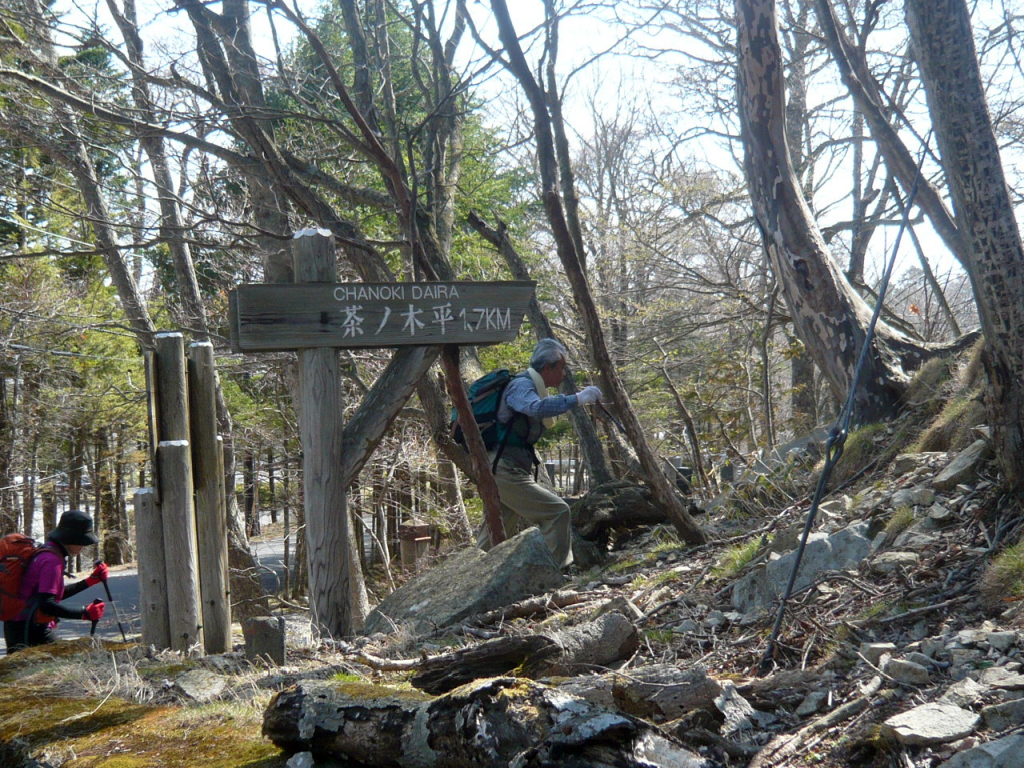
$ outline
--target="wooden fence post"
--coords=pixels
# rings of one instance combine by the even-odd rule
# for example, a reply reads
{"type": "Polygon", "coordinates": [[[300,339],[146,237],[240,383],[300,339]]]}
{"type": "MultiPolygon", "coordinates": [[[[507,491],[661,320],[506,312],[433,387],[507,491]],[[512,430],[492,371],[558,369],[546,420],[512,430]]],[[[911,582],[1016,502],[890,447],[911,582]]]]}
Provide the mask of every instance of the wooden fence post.
{"type": "Polygon", "coordinates": [[[161,506],[166,563],[168,612],[172,650],[186,652],[196,643],[203,649],[199,587],[190,445],[187,440],[161,441],[158,447],[161,481],[163,492],[161,506]]]}
{"type": "Polygon", "coordinates": [[[145,646],[152,645],[159,649],[170,648],[170,634],[167,598],[167,588],[162,523],[153,488],[141,488],[134,495],[137,558],[140,598],[141,641],[145,646]]]}
{"type": "MultiPolygon", "coordinates": [[[[348,512],[346,493],[338,468],[341,464],[343,416],[343,405],[337,349],[321,347],[297,349],[299,376],[299,421],[304,463],[303,476],[309,602],[314,623],[322,634],[332,637],[350,636],[357,631],[364,617],[353,615],[351,571],[352,533],[348,512]]],[[[323,230],[306,230],[297,233],[292,241],[295,282],[336,282],[337,278],[334,238],[323,230]]]]}
{"type": "Polygon", "coordinates": [[[231,649],[231,613],[228,595],[228,558],[226,513],[222,475],[219,471],[220,462],[218,453],[216,409],[216,374],[213,347],[209,341],[190,344],[188,374],[193,477],[195,493],[195,514],[198,541],[199,581],[202,600],[202,622],[206,653],[228,653],[231,649]]]}
{"type": "Polygon", "coordinates": [[[179,333],[158,333],[156,337],[156,362],[159,438],[156,455],[161,493],[160,514],[162,525],[171,649],[185,652],[197,642],[202,650],[201,618],[192,470],[188,408],[189,402],[183,335],[179,333]]]}

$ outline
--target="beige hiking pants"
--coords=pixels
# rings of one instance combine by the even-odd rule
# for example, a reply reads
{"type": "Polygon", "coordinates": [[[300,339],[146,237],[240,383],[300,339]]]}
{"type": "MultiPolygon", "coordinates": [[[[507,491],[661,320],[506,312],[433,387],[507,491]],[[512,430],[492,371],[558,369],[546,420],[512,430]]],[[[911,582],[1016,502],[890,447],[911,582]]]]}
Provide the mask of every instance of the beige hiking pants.
{"type": "MultiPolygon", "coordinates": [[[[495,477],[500,497],[502,518],[506,536],[510,538],[531,525],[537,526],[544,537],[556,563],[563,568],[573,563],[571,543],[571,519],[569,507],[551,488],[551,484],[543,465],[538,469],[538,481],[534,480],[532,473],[503,460],[498,465],[495,477]]],[[[485,549],[489,548],[489,534],[485,521],[478,538],[478,545],[485,549]]]]}

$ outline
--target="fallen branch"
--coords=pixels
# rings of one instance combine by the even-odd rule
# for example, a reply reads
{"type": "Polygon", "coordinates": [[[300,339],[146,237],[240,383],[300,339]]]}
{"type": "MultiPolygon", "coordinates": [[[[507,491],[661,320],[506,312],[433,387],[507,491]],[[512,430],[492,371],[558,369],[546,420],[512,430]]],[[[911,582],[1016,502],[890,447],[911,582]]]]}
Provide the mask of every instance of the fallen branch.
{"type": "MultiPolygon", "coordinates": [[[[592,592],[578,592],[570,590],[561,590],[555,592],[525,600],[468,618],[463,624],[470,625],[484,626],[520,618],[525,618],[589,601],[600,594],[592,592]]],[[[438,633],[442,634],[447,630],[442,630],[438,633]]]]}
{"type": "Polygon", "coordinates": [[[854,628],[861,629],[871,624],[888,624],[950,607],[965,601],[968,599],[969,595],[962,595],[936,604],[928,605],[906,611],[897,615],[883,618],[870,618],[845,622],[854,628]]]}

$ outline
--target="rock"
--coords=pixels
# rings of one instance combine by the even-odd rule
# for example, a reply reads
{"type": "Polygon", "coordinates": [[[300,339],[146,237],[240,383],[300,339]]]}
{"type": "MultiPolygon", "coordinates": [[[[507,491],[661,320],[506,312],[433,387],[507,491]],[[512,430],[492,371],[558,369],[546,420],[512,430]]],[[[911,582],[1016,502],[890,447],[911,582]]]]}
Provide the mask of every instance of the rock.
{"type": "Polygon", "coordinates": [[[931,506],[935,501],[935,493],[933,489],[925,486],[920,486],[912,488],[899,490],[893,493],[890,503],[892,508],[897,509],[904,507],[931,506]]]}
{"type": "Polygon", "coordinates": [[[841,517],[846,515],[852,508],[852,499],[848,496],[844,495],[837,498],[828,500],[819,504],[819,512],[836,517],[841,517]]]}
{"type": "Polygon", "coordinates": [[[1020,768],[1024,763],[1024,735],[1014,735],[980,745],[959,753],[950,759],[940,764],[939,768],[1020,768]]]}
{"type": "Polygon", "coordinates": [[[935,489],[941,491],[954,489],[958,484],[974,476],[978,468],[992,453],[992,446],[987,440],[979,439],[959,454],[933,479],[932,484],[935,489]]]}
{"type": "Polygon", "coordinates": [[[922,653],[934,659],[942,657],[946,655],[946,645],[941,637],[926,637],[921,640],[920,648],[922,653]]]}
{"type": "Polygon", "coordinates": [[[559,588],[565,581],[551,556],[540,530],[529,528],[486,553],[474,547],[467,548],[420,576],[409,581],[389,596],[368,615],[363,633],[392,632],[398,624],[408,625],[416,632],[423,632],[453,624],[478,613],[514,603],[528,597],[559,588]]]}
{"type": "Polygon", "coordinates": [[[286,626],[284,617],[250,617],[242,621],[246,657],[251,661],[261,660],[270,662],[279,666],[285,664],[285,652],[286,626]]]}
{"type": "MultiPolygon", "coordinates": [[[[830,535],[820,532],[810,534],[794,585],[794,590],[799,590],[809,585],[821,571],[839,570],[856,565],[870,553],[871,543],[867,537],[868,523],[857,523],[830,535]]],[[[772,602],[783,594],[795,561],[796,553],[791,552],[742,577],[734,586],[732,594],[732,606],[742,612],[748,612],[772,602]]]]}
{"type": "Polygon", "coordinates": [[[955,519],[955,515],[951,510],[939,503],[935,503],[928,509],[927,514],[928,519],[932,521],[935,525],[940,526],[952,523],[955,519]]]}
{"type": "Polygon", "coordinates": [[[927,668],[913,662],[901,659],[890,658],[882,665],[882,671],[898,683],[912,685],[926,685],[931,682],[929,672],[927,668]]]}
{"type": "Polygon", "coordinates": [[[861,643],[859,650],[860,654],[870,663],[877,666],[879,663],[883,654],[890,653],[894,653],[897,649],[893,643],[861,643]]]}
{"type": "Polygon", "coordinates": [[[916,524],[898,535],[893,542],[893,547],[897,549],[920,551],[926,550],[933,546],[937,540],[935,536],[929,534],[917,528],[916,524]]]}
{"type": "Polygon", "coordinates": [[[947,689],[938,701],[951,704],[964,708],[974,705],[990,688],[968,677],[955,683],[947,689]]]}
{"type": "Polygon", "coordinates": [[[559,689],[597,704],[635,716],[647,718],[676,719],[695,709],[713,712],[717,709],[715,701],[722,693],[722,684],[708,676],[704,668],[698,665],[687,669],[681,669],[673,665],[663,664],[635,668],[625,675],[613,673],[597,676],[578,676],[559,683],[559,689]]]}
{"type": "Polygon", "coordinates": [[[994,731],[1002,731],[1024,723],[1024,699],[983,707],[981,714],[987,727],[994,731]]]}
{"type": "Polygon", "coordinates": [[[227,680],[223,677],[208,670],[200,669],[194,669],[178,675],[173,681],[172,690],[179,697],[201,703],[205,703],[216,699],[227,689],[227,680]]]}
{"type": "Polygon", "coordinates": [[[756,710],[740,695],[732,681],[725,681],[721,686],[721,692],[715,699],[715,705],[725,718],[725,722],[721,728],[722,735],[728,736],[762,727],[774,721],[774,716],[756,710]]]}
{"type": "Polygon", "coordinates": [[[933,666],[934,660],[922,653],[914,651],[915,652],[910,652],[905,655],[905,659],[928,669],[933,666]]]}
{"type": "Polygon", "coordinates": [[[973,646],[986,641],[988,635],[985,631],[977,629],[966,629],[958,632],[956,636],[956,642],[963,646],[968,647],[973,646]]]}
{"type": "Polygon", "coordinates": [[[1004,667],[992,667],[982,671],[977,680],[982,684],[995,688],[1006,690],[1024,690],[1024,675],[1019,674],[1004,667]]]}
{"type": "Polygon", "coordinates": [[[315,765],[315,761],[311,752],[306,751],[297,753],[290,758],[286,764],[286,768],[313,768],[315,765]]]}
{"type": "Polygon", "coordinates": [[[920,561],[920,556],[913,552],[899,551],[888,551],[876,555],[871,562],[870,569],[872,573],[884,575],[903,570],[912,568],[918,565],[920,561]]]}
{"type": "Polygon", "coordinates": [[[882,733],[905,745],[930,745],[951,742],[964,737],[971,733],[981,720],[981,716],[956,706],[944,703],[929,703],[894,716],[884,722],[881,729],[882,733]]]}
{"type": "Polygon", "coordinates": [[[986,638],[990,645],[1000,651],[1005,653],[1017,643],[1017,633],[1014,631],[1001,631],[999,632],[989,632],[986,638]]]}
{"type": "Polygon", "coordinates": [[[821,691],[815,691],[808,694],[796,709],[795,714],[801,717],[806,717],[819,711],[827,700],[828,696],[827,692],[821,691]]]}

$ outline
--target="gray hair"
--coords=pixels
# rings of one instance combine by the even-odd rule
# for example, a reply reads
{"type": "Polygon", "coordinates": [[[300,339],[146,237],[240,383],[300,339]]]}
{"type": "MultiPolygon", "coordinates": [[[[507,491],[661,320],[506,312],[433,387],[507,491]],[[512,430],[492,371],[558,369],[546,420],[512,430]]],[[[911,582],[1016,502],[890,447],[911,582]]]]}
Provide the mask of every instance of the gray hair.
{"type": "Polygon", "coordinates": [[[530,359],[530,367],[539,372],[547,367],[555,365],[561,360],[567,359],[567,352],[565,347],[558,341],[552,338],[543,338],[536,345],[530,359]]]}

